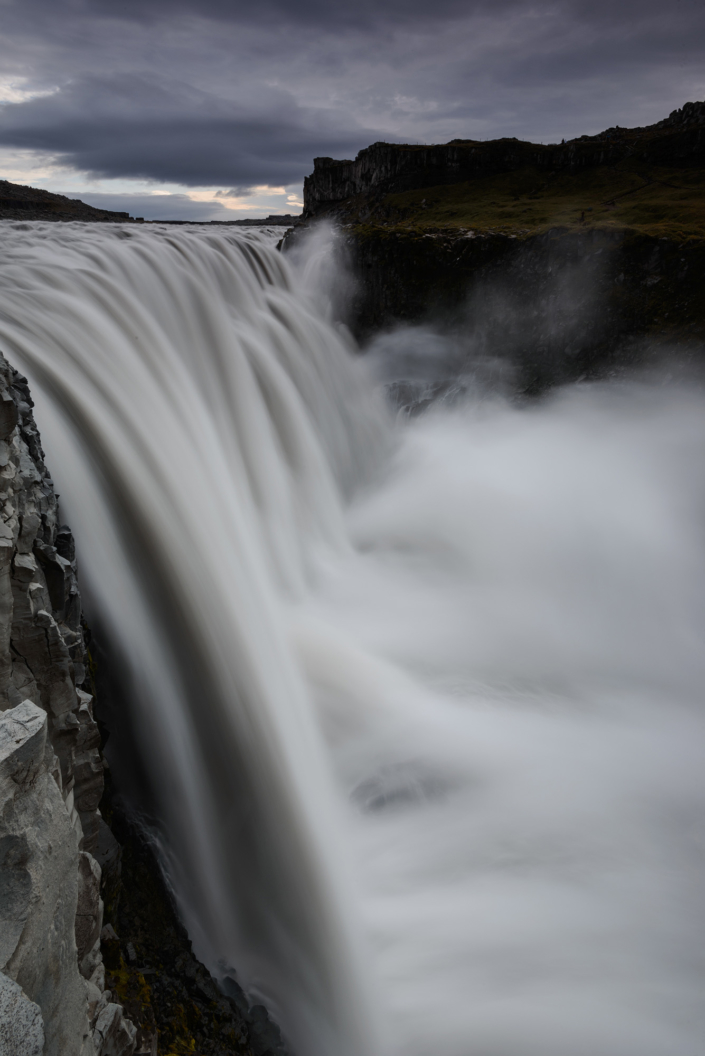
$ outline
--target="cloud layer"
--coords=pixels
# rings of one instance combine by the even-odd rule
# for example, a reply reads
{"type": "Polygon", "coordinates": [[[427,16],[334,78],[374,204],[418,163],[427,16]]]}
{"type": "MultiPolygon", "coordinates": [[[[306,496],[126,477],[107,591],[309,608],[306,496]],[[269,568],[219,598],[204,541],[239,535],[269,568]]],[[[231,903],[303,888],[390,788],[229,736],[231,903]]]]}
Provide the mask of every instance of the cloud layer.
{"type": "Polygon", "coordinates": [[[311,167],[311,159],[323,145],[333,152],[347,154],[365,145],[376,133],[362,129],[341,128],[324,113],[298,106],[289,93],[270,89],[258,101],[234,102],[178,81],[148,74],[117,73],[104,76],[91,74],[69,81],[58,93],[6,106],[0,116],[0,141],[10,146],[45,151],[95,177],[133,177],[193,187],[236,183],[246,188],[261,184],[286,185],[296,182],[311,167]]]}
{"type": "Polygon", "coordinates": [[[255,5],[235,0],[0,0],[3,29],[0,58],[0,147],[40,152],[56,164],[99,178],[150,181],[173,188],[206,187],[243,194],[254,185],[297,187],[316,155],[349,156],[376,139],[440,142],[457,137],[490,138],[504,134],[549,141],[607,127],[654,122],[688,99],[705,97],[705,4],[691,0],[665,5],[659,0],[622,0],[620,4],[574,0],[433,0],[359,0],[354,4],[316,0],[265,0],[255,5]]]}

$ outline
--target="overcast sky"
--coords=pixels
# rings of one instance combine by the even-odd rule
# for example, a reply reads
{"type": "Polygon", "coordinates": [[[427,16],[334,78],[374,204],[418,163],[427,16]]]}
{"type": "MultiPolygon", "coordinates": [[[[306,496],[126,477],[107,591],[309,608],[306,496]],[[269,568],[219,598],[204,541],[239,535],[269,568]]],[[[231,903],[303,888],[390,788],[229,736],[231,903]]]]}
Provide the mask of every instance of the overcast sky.
{"type": "Polygon", "coordinates": [[[630,126],[655,122],[686,101],[705,98],[705,3],[701,0],[537,0],[360,0],[343,3],[309,0],[0,0],[0,177],[45,188],[150,218],[217,219],[300,211],[302,181],[316,156],[350,157],[373,141],[444,142],[455,137],[485,139],[508,135],[547,143],[616,125],[630,126]]]}

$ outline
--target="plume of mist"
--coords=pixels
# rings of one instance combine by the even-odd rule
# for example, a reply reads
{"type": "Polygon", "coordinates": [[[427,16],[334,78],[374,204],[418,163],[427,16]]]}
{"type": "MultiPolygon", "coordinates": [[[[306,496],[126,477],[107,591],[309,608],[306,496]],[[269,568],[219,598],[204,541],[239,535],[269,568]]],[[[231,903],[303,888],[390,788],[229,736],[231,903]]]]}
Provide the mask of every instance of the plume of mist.
{"type": "Polygon", "coordinates": [[[393,325],[372,337],[365,349],[372,367],[394,404],[416,413],[437,400],[451,404],[478,392],[534,395],[563,383],[603,376],[646,358],[642,345],[620,334],[610,303],[610,287],[613,278],[614,246],[597,244],[588,237],[579,240],[541,239],[519,248],[511,258],[491,267],[482,268],[469,283],[465,297],[455,309],[442,312],[432,310],[418,323],[393,325]]]}
{"type": "Polygon", "coordinates": [[[341,232],[333,223],[320,221],[298,232],[286,250],[287,258],[298,275],[301,288],[306,291],[320,313],[330,322],[348,324],[353,312],[357,283],[353,275],[349,253],[341,232]]]}

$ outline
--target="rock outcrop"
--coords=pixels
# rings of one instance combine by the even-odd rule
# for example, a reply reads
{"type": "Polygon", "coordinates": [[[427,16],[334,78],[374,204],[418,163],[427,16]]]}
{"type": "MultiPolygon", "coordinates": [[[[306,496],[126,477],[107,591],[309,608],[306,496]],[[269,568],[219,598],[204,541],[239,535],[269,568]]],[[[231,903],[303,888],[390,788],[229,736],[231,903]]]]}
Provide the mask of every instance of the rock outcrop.
{"type": "Polygon", "coordinates": [[[48,1056],[128,1056],[134,1051],[136,1031],[105,989],[105,973],[100,948],[103,908],[100,892],[100,868],[95,858],[101,822],[98,806],[103,790],[103,766],[91,695],[85,688],[85,654],[73,540],[67,527],[60,524],[58,505],[32,414],[32,402],[26,380],[0,358],[0,916],[3,925],[0,940],[0,1054],[17,1056],[17,1038],[21,1036],[28,1054],[34,1048],[48,1056]]]}
{"type": "Polygon", "coordinates": [[[360,151],[355,160],[337,160],[323,157],[314,159],[314,172],[304,180],[304,219],[326,215],[347,220],[361,209],[360,196],[376,197],[397,192],[463,182],[532,167],[541,171],[574,172],[606,165],[612,166],[631,156],[648,165],[690,166],[705,155],[705,102],[686,103],[686,105],[655,125],[631,129],[612,128],[595,136],[582,136],[563,144],[536,144],[511,138],[488,141],[456,140],[440,145],[423,146],[378,142],[360,151]]]}
{"type": "MultiPolygon", "coordinates": [[[[14,1000],[6,1004],[0,1029],[9,1041],[22,1033],[29,1020],[36,1048],[42,1035],[44,1045],[37,1050],[51,1056],[92,1056],[109,1052],[98,1032],[104,1008],[109,1006],[109,996],[104,993],[104,971],[95,932],[99,935],[103,908],[98,891],[100,877],[97,865],[88,853],[78,851],[82,835],[63,798],[60,766],[48,739],[48,715],[28,699],[0,717],[0,854],[2,858],[1,908],[3,917],[2,986],[8,994],[7,980],[15,983],[14,1000]],[[77,949],[76,941],[88,933],[92,942],[89,950],[77,949]],[[86,862],[91,878],[87,886],[80,873],[86,862]],[[92,912],[88,929],[84,910],[92,912]]],[[[118,1050],[121,1054],[133,1052],[135,1029],[122,1020],[126,1043],[118,1050]]],[[[8,1046],[7,1056],[15,1052],[8,1046]]]]}

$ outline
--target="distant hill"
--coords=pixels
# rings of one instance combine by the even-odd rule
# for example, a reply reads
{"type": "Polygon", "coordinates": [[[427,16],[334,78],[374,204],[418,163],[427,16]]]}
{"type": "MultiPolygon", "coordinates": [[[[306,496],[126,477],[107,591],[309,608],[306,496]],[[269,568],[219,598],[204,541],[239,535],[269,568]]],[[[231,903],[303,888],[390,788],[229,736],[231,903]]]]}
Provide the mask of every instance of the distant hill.
{"type": "Polygon", "coordinates": [[[288,214],[270,215],[265,218],[244,218],[232,220],[193,221],[189,220],[162,220],[149,222],[162,223],[177,226],[199,226],[206,224],[220,226],[237,226],[252,227],[277,226],[292,227],[300,220],[300,216],[288,214]]]}
{"type": "MultiPolygon", "coordinates": [[[[79,200],[31,187],[0,180],[0,220],[35,220],[101,222],[144,222],[142,218],[134,218],[127,212],[98,209],[88,205],[79,200]]],[[[185,226],[206,223],[217,225],[254,227],[268,226],[292,227],[300,218],[291,214],[271,215],[266,218],[248,218],[232,220],[192,221],[178,220],[157,222],[185,226]]]]}
{"type": "MultiPolygon", "coordinates": [[[[281,215],[271,215],[266,218],[260,219],[251,219],[247,218],[231,221],[224,222],[238,226],[292,226],[298,222],[300,218],[298,215],[286,214],[281,215]]],[[[214,221],[217,223],[223,223],[223,221],[214,221]]]]}
{"type": "Polygon", "coordinates": [[[0,180],[0,219],[68,221],[121,222],[132,220],[129,213],[97,209],[78,200],[44,190],[11,183],[5,180],[0,180]]]}

